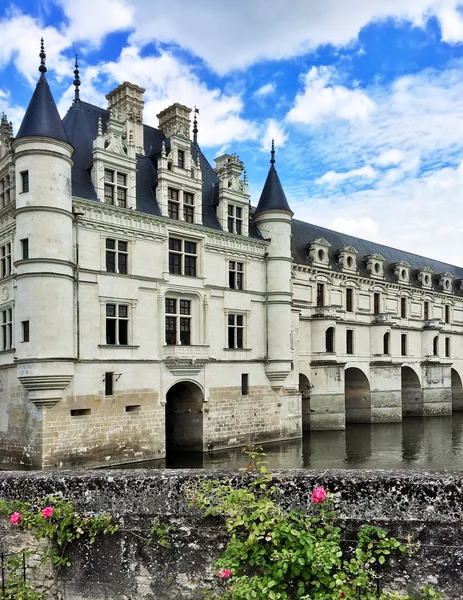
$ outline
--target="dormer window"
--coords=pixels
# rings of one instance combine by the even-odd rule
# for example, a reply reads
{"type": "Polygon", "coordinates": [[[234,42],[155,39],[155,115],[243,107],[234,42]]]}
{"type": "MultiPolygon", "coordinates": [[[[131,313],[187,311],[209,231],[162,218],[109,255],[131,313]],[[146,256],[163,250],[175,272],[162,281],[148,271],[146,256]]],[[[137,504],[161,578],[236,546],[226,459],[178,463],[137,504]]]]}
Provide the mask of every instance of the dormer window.
{"type": "Polygon", "coordinates": [[[183,199],[184,204],[183,209],[185,222],[192,223],[194,222],[194,196],[192,193],[184,192],[183,199]]]}
{"type": "Polygon", "coordinates": [[[344,271],[351,272],[355,272],[357,269],[357,257],[358,251],[352,246],[347,246],[339,250],[338,255],[338,264],[340,268],[344,271]]]}
{"type": "Polygon", "coordinates": [[[429,267],[425,267],[420,269],[419,269],[417,277],[418,281],[423,288],[427,289],[431,289],[432,285],[432,278],[433,270],[429,267]]]}
{"type": "Polygon", "coordinates": [[[441,274],[439,278],[439,286],[444,292],[448,293],[452,293],[453,289],[452,288],[453,275],[451,273],[447,272],[442,274],[441,274]]]}
{"type": "Polygon", "coordinates": [[[185,160],[185,152],[182,150],[178,150],[177,154],[178,158],[177,165],[178,167],[183,169],[184,168],[185,160]]]}
{"type": "Polygon", "coordinates": [[[232,204],[228,204],[228,231],[231,233],[242,234],[242,221],[243,223],[242,214],[242,208],[232,204]]]}
{"type": "Polygon", "coordinates": [[[180,211],[179,210],[180,206],[179,197],[179,191],[172,188],[168,188],[168,216],[173,219],[179,220],[179,215],[180,211]]]}
{"type": "Polygon", "coordinates": [[[376,278],[384,278],[384,257],[380,254],[373,254],[366,257],[366,266],[367,270],[370,274],[371,277],[376,278]]]}
{"type": "Polygon", "coordinates": [[[315,266],[329,266],[329,254],[328,252],[331,245],[325,238],[319,238],[312,242],[309,246],[309,259],[311,263],[315,266]]]}
{"type": "Polygon", "coordinates": [[[394,264],[394,275],[396,280],[400,283],[404,284],[408,284],[410,280],[410,273],[411,265],[406,261],[401,261],[394,264]]]}
{"type": "Polygon", "coordinates": [[[106,169],[104,171],[104,202],[107,204],[116,205],[123,208],[127,208],[127,175],[123,173],[114,170],[106,169]]]}

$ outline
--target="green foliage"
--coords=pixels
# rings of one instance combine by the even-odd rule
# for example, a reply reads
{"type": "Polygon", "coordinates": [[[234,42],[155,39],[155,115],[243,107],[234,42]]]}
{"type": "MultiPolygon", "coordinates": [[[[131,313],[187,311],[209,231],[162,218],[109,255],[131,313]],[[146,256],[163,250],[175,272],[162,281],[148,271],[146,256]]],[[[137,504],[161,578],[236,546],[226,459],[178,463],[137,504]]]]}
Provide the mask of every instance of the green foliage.
{"type": "Polygon", "coordinates": [[[334,497],[328,493],[325,500],[314,505],[313,514],[308,515],[296,510],[283,510],[275,501],[276,489],[272,484],[272,477],[265,466],[265,457],[261,448],[244,450],[249,458],[248,472],[253,476],[245,476],[238,486],[229,481],[205,480],[188,487],[185,492],[190,504],[200,508],[206,516],[222,517],[230,537],[227,546],[215,565],[222,580],[219,592],[204,592],[210,599],[220,600],[419,600],[427,598],[440,599],[439,594],[430,588],[425,589],[419,597],[406,596],[380,591],[379,584],[381,567],[393,553],[403,555],[416,549],[417,545],[388,536],[386,530],[373,526],[362,526],[354,543],[342,544],[342,531],[335,521],[337,514],[333,507],[334,497]]]}
{"type": "Polygon", "coordinates": [[[148,545],[154,539],[157,545],[166,548],[171,548],[171,543],[169,539],[169,534],[175,531],[177,529],[173,526],[162,522],[157,518],[152,520],[151,527],[149,534],[148,545]]]}
{"type": "MultiPolygon", "coordinates": [[[[93,543],[98,535],[105,534],[113,534],[118,530],[118,526],[111,524],[111,516],[106,513],[93,515],[89,514],[82,516],[76,512],[73,503],[58,496],[48,496],[33,504],[16,500],[0,500],[0,516],[9,519],[11,527],[15,527],[32,532],[37,540],[48,539],[52,542],[46,545],[38,551],[34,549],[24,549],[26,555],[35,554],[39,552],[41,565],[51,564],[59,569],[63,566],[69,567],[71,563],[66,552],[70,543],[81,538],[93,543]],[[18,522],[13,524],[10,519],[16,512],[19,516],[18,522]]],[[[8,557],[5,567],[7,588],[4,596],[0,593],[0,600],[40,600],[42,596],[23,580],[22,553],[8,557]]]]}

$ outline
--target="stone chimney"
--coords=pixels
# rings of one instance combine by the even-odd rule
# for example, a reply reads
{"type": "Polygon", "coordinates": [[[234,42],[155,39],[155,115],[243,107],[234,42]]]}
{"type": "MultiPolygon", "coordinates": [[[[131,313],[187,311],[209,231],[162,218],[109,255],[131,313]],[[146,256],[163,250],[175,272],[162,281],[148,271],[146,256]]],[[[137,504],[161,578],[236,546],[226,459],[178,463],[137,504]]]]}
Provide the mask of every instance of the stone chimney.
{"type": "Polygon", "coordinates": [[[144,154],[143,123],[143,107],[144,103],[143,99],[144,89],[129,82],[125,82],[106,95],[108,102],[108,110],[115,114],[116,118],[121,120],[125,124],[127,140],[132,137],[136,150],[137,154],[144,154]]]}
{"type": "Polygon", "coordinates": [[[177,134],[182,134],[186,139],[190,139],[190,114],[193,110],[179,103],[175,103],[158,114],[157,116],[159,120],[159,128],[167,138],[177,134]]]}

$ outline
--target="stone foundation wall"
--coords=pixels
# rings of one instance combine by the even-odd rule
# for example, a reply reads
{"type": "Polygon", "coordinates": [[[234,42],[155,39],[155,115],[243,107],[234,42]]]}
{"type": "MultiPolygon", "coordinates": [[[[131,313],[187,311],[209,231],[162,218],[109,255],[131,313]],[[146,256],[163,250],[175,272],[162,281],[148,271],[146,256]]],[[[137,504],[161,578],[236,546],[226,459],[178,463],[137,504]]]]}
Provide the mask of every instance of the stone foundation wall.
{"type": "MultiPolygon", "coordinates": [[[[212,476],[208,471],[134,471],[54,472],[28,473],[0,472],[0,498],[29,500],[58,493],[74,500],[79,511],[109,511],[122,527],[118,534],[98,539],[94,545],[77,544],[73,547],[71,568],[61,572],[55,596],[67,600],[201,600],[203,590],[215,585],[217,578],[213,563],[220,553],[226,540],[221,523],[211,518],[206,520],[187,506],[182,489],[196,479],[212,476]],[[176,524],[176,531],[171,535],[172,549],[160,549],[152,544],[148,546],[142,538],[147,535],[153,517],[176,524]]],[[[463,474],[392,471],[298,471],[277,471],[274,476],[280,504],[306,510],[311,504],[311,492],[316,485],[322,485],[339,494],[340,517],[346,526],[346,536],[353,535],[359,524],[376,523],[396,535],[409,535],[423,545],[414,556],[395,560],[383,572],[383,584],[390,590],[412,593],[429,583],[440,590],[445,600],[460,600],[463,594],[463,474]]],[[[0,553],[19,549],[17,536],[0,535],[0,553]]],[[[220,478],[231,474],[214,472],[213,476],[220,478]]]]}
{"type": "Polygon", "coordinates": [[[149,389],[134,389],[115,393],[112,397],[101,394],[66,397],[52,408],[44,408],[43,427],[43,468],[58,468],[83,465],[87,466],[122,463],[161,458],[165,455],[164,406],[160,406],[157,392],[149,389]]]}

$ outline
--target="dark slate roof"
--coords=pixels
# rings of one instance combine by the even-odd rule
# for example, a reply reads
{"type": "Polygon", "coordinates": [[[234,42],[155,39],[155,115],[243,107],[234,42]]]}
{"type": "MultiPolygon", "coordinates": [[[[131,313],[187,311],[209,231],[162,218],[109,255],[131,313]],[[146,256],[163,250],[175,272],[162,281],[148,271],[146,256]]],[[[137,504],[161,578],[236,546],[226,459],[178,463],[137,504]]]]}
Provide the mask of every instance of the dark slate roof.
{"type": "Polygon", "coordinates": [[[30,102],[23,119],[19,130],[16,139],[27,137],[47,137],[69,143],[68,139],[46,78],[44,73],[42,72],[30,102]]]}
{"type": "Polygon", "coordinates": [[[291,211],[276,170],[273,163],[272,163],[263,189],[260,198],[259,202],[255,211],[256,213],[268,210],[282,210],[291,212],[291,211]]]}
{"type": "MultiPolygon", "coordinates": [[[[438,286],[438,278],[434,276],[447,272],[451,273],[456,279],[463,279],[463,268],[452,265],[373,242],[293,219],[292,224],[292,257],[295,262],[304,265],[310,265],[308,252],[310,243],[319,238],[325,238],[331,245],[328,252],[330,268],[334,271],[340,271],[337,259],[337,252],[345,246],[352,246],[358,251],[357,262],[357,269],[360,275],[369,277],[366,267],[366,256],[372,254],[381,254],[385,259],[384,268],[385,280],[389,282],[396,282],[393,272],[392,264],[406,260],[412,266],[412,274],[410,282],[411,286],[418,286],[417,274],[419,269],[429,267],[434,270],[433,281],[433,287],[435,291],[442,291],[438,286]]],[[[452,291],[460,293],[455,284],[452,291]]]]}

